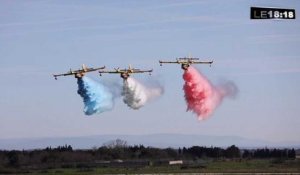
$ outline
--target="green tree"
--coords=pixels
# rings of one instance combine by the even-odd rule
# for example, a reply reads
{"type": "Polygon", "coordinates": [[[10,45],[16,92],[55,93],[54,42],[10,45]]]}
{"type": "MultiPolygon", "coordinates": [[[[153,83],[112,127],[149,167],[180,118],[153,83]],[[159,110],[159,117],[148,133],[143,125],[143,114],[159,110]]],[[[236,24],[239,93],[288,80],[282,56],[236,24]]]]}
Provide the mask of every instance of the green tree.
{"type": "Polygon", "coordinates": [[[240,157],[240,152],[239,148],[234,145],[233,145],[229,147],[225,150],[225,154],[227,158],[236,158],[240,157]]]}
{"type": "Polygon", "coordinates": [[[15,167],[19,166],[19,156],[17,151],[10,151],[10,153],[9,151],[7,155],[8,159],[8,163],[10,167],[11,166],[15,167]]]}

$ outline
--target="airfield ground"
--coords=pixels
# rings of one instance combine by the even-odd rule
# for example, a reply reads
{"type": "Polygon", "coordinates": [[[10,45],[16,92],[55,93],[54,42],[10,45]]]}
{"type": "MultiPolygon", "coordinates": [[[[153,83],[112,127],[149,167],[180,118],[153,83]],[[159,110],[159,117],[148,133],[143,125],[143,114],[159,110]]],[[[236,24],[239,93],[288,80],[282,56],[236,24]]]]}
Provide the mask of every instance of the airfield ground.
{"type": "Polygon", "coordinates": [[[61,175],[86,175],[109,174],[170,174],[177,173],[175,174],[192,173],[208,173],[217,174],[221,173],[230,174],[242,174],[246,173],[255,174],[260,174],[264,173],[269,174],[300,174],[300,159],[292,160],[286,160],[282,161],[274,159],[262,159],[256,160],[214,160],[204,165],[184,166],[186,165],[171,165],[155,166],[133,167],[92,167],[70,168],[48,169],[34,169],[34,167],[26,169],[4,169],[0,167],[0,174],[41,175],[48,175],[52,174],[61,175]]]}

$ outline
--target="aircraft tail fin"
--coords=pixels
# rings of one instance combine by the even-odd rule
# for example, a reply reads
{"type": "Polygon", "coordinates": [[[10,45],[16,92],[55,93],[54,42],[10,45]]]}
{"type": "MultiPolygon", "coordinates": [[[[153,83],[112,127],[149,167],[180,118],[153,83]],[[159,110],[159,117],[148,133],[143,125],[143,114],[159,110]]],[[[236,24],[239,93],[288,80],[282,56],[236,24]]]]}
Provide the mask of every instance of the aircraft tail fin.
{"type": "Polygon", "coordinates": [[[82,69],[85,71],[89,70],[88,69],[86,65],[84,64],[82,64],[82,69]]]}

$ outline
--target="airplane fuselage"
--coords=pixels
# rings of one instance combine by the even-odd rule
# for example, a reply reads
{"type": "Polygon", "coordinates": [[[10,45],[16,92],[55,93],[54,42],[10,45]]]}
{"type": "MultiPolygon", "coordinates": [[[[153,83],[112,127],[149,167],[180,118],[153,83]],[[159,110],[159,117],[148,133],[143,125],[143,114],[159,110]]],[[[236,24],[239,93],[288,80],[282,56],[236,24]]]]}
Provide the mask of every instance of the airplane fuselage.
{"type": "Polygon", "coordinates": [[[86,74],[84,72],[80,72],[75,74],[75,78],[81,78],[86,74]]]}
{"type": "Polygon", "coordinates": [[[125,80],[130,76],[129,73],[125,72],[126,73],[122,73],[120,74],[121,78],[125,79],[125,80]]]}
{"type": "Polygon", "coordinates": [[[187,70],[190,65],[188,64],[181,64],[181,68],[184,70],[187,70]]]}

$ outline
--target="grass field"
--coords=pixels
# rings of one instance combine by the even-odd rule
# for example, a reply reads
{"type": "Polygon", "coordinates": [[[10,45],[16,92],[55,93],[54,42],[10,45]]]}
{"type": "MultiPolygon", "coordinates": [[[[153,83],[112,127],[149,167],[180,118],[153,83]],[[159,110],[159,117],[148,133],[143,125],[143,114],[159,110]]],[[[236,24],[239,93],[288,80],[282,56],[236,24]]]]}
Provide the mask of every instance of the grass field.
{"type": "Polygon", "coordinates": [[[46,169],[42,170],[34,169],[6,169],[0,168],[0,174],[9,174],[44,175],[48,175],[52,174],[61,175],[85,175],[108,174],[138,174],[161,173],[224,173],[286,173],[300,173],[300,160],[285,160],[285,161],[273,159],[261,159],[259,160],[216,160],[210,161],[203,166],[197,165],[190,166],[176,165],[168,166],[170,165],[160,166],[150,166],[135,168],[128,168],[124,167],[114,168],[110,167],[102,168],[98,167],[92,168],[76,168],[54,169],[46,169]]]}

